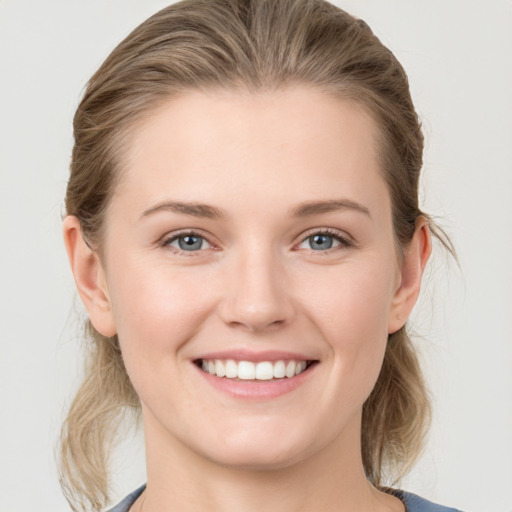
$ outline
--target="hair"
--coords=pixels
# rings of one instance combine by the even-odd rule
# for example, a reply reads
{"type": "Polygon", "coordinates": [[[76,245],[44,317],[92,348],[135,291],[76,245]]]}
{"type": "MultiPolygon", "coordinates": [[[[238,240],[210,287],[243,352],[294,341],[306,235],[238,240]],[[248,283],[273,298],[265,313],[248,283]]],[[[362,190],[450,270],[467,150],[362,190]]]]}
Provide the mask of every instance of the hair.
{"type": "MultiPolygon", "coordinates": [[[[451,243],[418,206],[418,188],[424,142],[420,123],[411,98],[407,76],[397,59],[379,40],[365,23],[323,0],[184,0],[161,10],[139,26],[116,47],[90,80],[74,117],[74,143],[66,200],[66,212],[79,218],[84,238],[91,247],[100,252],[106,211],[122,171],[123,154],[130,132],[138,121],[172,96],[188,90],[244,89],[254,93],[275,90],[297,85],[315,88],[358,104],[372,115],[378,130],[380,167],[390,193],[395,237],[400,249],[412,239],[419,216],[427,218],[434,234],[452,252],[451,243]]],[[[85,378],[72,403],[62,429],[60,455],[61,485],[73,510],[100,510],[109,499],[108,460],[118,428],[127,410],[139,411],[139,401],[126,373],[117,337],[105,338],[88,322],[87,328],[89,340],[85,378]]],[[[376,486],[398,481],[420,455],[430,418],[430,403],[416,352],[404,327],[389,336],[382,369],[372,393],[363,406],[361,442],[363,463],[368,480],[376,486]]]]}

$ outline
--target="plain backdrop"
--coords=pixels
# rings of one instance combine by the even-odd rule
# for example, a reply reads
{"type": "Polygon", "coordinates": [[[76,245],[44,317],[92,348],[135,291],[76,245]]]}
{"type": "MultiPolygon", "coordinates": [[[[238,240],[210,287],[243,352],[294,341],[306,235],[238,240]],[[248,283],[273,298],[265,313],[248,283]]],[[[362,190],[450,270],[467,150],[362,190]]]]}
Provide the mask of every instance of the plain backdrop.
{"type": "MultiPolygon", "coordinates": [[[[413,97],[424,123],[427,142],[422,190],[424,208],[441,221],[453,238],[459,254],[462,271],[438,250],[414,319],[435,406],[435,417],[428,447],[420,463],[402,487],[469,512],[512,512],[512,13],[512,0],[341,0],[335,3],[365,20],[398,57],[409,73],[413,97]]],[[[0,493],[0,509],[5,512],[68,511],[58,485],[53,452],[63,411],[78,383],[81,363],[74,287],[61,240],[60,222],[72,142],[72,117],[86,81],[112,49],[135,26],[168,3],[161,0],[0,0],[0,493]]],[[[144,481],[143,454],[139,438],[122,446],[114,465],[116,500],[144,481]]]]}

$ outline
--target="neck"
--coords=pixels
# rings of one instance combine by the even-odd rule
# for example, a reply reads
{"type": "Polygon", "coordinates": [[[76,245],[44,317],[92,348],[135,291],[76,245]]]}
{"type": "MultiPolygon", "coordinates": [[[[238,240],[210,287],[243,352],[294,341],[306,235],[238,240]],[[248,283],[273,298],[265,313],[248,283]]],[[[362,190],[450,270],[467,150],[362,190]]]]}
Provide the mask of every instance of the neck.
{"type": "Polygon", "coordinates": [[[285,467],[273,468],[257,468],[235,467],[219,464],[193,451],[145,418],[147,470],[148,483],[144,498],[144,512],[166,511],[197,512],[209,509],[221,512],[240,510],[247,512],[259,512],[263,510],[277,510],[281,512],[318,512],[373,511],[404,511],[403,507],[397,499],[378,491],[367,482],[362,465],[360,446],[360,418],[347,427],[347,431],[321,450],[285,467]]]}

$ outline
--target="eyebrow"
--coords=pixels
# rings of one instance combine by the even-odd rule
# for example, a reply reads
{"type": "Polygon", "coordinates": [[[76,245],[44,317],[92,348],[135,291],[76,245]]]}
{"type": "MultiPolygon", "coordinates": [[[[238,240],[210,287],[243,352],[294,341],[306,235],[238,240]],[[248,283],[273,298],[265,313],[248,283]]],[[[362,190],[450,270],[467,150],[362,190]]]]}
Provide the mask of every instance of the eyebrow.
{"type": "MultiPolygon", "coordinates": [[[[303,202],[289,212],[292,217],[305,217],[322,214],[346,210],[353,210],[364,214],[372,218],[369,209],[363,205],[354,201],[347,199],[312,201],[303,202]]],[[[225,215],[220,209],[206,204],[191,202],[182,202],[168,201],[157,204],[142,213],[141,219],[159,212],[164,211],[188,215],[200,218],[217,219],[224,219],[225,215]]]]}
{"type": "Polygon", "coordinates": [[[371,218],[370,210],[365,206],[357,202],[347,199],[337,199],[333,200],[315,201],[310,201],[299,204],[298,206],[291,211],[291,217],[304,217],[346,210],[353,210],[364,214],[371,218]]]}
{"type": "Polygon", "coordinates": [[[224,218],[224,214],[219,209],[209,205],[191,202],[176,202],[173,201],[167,202],[160,203],[146,210],[142,213],[141,218],[149,216],[158,212],[165,211],[188,215],[200,218],[219,219],[224,218]]]}

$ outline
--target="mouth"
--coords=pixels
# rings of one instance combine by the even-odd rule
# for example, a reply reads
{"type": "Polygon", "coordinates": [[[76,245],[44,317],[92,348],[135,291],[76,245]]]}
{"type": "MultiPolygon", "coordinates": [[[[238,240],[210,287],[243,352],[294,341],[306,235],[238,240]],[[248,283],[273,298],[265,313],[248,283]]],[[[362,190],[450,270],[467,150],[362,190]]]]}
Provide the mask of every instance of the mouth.
{"type": "Polygon", "coordinates": [[[216,377],[236,381],[277,381],[291,379],[305,372],[319,361],[313,360],[286,359],[274,361],[260,361],[256,362],[245,360],[223,359],[197,359],[194,362],[202,371],[216,377]]]}

